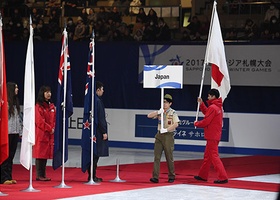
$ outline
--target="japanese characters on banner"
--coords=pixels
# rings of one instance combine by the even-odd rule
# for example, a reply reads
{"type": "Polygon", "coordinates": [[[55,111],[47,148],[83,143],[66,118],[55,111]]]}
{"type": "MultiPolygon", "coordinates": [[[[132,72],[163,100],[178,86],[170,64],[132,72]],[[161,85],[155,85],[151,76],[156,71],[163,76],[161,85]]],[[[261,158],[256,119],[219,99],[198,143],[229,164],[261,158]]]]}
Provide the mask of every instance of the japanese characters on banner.
{"type": "MultiPolygon", "coordinates": [[[[202,128],[195,128],[193,124],[193,121],[195,121],[195,117],[189,116],[183,116],[179,115],[180,120],[180,124],[179,126],[174,133],[174,138],[176,139],[189,140],[205,140],[204,137],[204,129],[202,128]]],[[[141,115],[137,114],[135,117],[135,136],[136,138],[140,137],[147,138],[154,138],[153,132],[154,133],[156,129],[157,131],[157,121],[155,120],[151,120],[145,115],[141,115]]],[[[226,142],[230,141],[229,140],[229,118],[223,118],[223,125],[222,130],[221,141],[226,142]]]]}
{"type": "Polygon", "coordinates": [[[144,68],[144,88],[182,88],[183,79],[182,72],[183,66],[179,65],[145,65],[144,68]]]}
{"type": "MultiPolygon", "coordinates": [[[[280,68],[279,45],[225,45],[225,49],[229,74],[231,78],[231,85],[240,86],[280,86],[280,68]]],[[[152,65],[158,63],[164,63],[167,65],[183,65],[183,76],[188,78],[184,78],[183,83],[193,85],[199,85],[201,80],[201,76],[203,68],[205,51],[206,45],[141,45],[139,51],[139,78],[143,72],[143,66],[147,64],[152,65]]],[[[207,66],[206,69],[204,83],[210,85],[210,66],[207,66]]],[[[141,78],[139,81],[142,82],[141,78]]]]}

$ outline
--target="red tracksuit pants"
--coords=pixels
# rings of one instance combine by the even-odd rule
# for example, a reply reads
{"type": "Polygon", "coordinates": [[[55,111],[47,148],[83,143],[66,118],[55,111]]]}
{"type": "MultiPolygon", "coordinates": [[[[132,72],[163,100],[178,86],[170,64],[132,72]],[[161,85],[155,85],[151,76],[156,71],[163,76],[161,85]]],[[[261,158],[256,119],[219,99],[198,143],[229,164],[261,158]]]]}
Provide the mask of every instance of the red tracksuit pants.
{"type": "Polygon", "coordinates": [[[228,179],[228,177],[223,164],[219,156],[218,149],[218,147],[219,141],[213,140],[207,140],[207,141],[204,154],[204,158],[203,163],[201,167],[198,175],[202,178],[207,180],[211,164],[213,164],[214,168],[217,173],[218,177],[218,180],[224,180],[228,179]]]}

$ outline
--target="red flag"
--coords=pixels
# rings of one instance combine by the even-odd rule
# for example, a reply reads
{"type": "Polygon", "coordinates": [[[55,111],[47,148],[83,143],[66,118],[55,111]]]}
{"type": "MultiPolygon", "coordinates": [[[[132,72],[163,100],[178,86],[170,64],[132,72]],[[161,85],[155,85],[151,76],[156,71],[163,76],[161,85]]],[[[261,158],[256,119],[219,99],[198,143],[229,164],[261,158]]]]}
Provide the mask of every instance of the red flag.
{"type": "Polygon", "coordinates": [[[7,96],[6,79],[6,72],[4,48],[2,30],[2,19],[0,19],[0,164],[8,158],[8,108],[7,96]]]}
{"type": "Polygon", "coordinates": [[[230,85],[230,81],[227,64],[225,55],[225,51],[221,31],[219,20],[216,8],[216,1],[214,1],[212,14],[211,23],[208,42],[206,52],[206,63],[211,63],[211,67],[212,71],[211,76],[211,88],[215,88],[218,89],[223,100],[227,97],[227,95],[229,92],[231,87],[230,85]]]}

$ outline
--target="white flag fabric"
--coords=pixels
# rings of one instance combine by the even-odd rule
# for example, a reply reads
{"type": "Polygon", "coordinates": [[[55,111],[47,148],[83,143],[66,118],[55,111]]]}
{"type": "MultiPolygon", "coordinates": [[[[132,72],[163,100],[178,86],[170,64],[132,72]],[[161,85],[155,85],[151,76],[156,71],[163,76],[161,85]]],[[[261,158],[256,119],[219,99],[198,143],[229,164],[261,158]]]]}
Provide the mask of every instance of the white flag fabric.
{"type": "Polygon", "coordinates": [[[223,102],[229,92],[231,87],[230,84],[230,79],[228,71],[223,40],[218,16],[216,8],[216,1],[214,1],[212,15],[211,20],[211,24],[209,32],[209,37],[206,52],[206,63],[210,63],[211,65],[211,88],[215,88],[219,90],[223,102]]]}
{"type": "Polygon", "coordinates": [[[20,156],[20,162],[25,168],[29,170],[32,164],[31,162],[32,158],[32,147],[35,143],[35,89],[34,68],[34,64],[33,41],[33,28],[31,22],[30,24],[30,33],[28,45],[27,50],[25,68],[24,89],[23,118],[23,127],[22,142],[20,156]]]}

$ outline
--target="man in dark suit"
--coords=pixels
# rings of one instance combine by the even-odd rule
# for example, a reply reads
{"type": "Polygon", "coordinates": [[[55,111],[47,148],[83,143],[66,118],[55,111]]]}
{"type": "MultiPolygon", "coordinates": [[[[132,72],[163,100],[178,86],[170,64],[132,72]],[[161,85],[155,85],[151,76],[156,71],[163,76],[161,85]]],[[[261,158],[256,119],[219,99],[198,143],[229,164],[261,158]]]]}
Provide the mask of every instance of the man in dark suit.
{"type": "MultiPolygon", "coordinates": [[[[93,180],[96,182],[103,182],[102,178],[98,178],[96,175],[96,170],[99,157],[102,157],[109,156],[108,136],[107,129],[107,124],[105,110],[104,105],[101,99],[101,95],[102,96],[104,92],[103,83],[102,83],[98,81],[96,83],[96,107],[94,115],[94,118],[96,130],[96,146],[93,158],[93,180]]],[[[89,165],[88,171],[89,177],[88,175],[88,180],[90,180],[90,167],[89,165]]]]}

